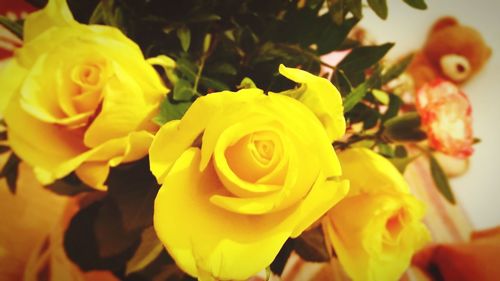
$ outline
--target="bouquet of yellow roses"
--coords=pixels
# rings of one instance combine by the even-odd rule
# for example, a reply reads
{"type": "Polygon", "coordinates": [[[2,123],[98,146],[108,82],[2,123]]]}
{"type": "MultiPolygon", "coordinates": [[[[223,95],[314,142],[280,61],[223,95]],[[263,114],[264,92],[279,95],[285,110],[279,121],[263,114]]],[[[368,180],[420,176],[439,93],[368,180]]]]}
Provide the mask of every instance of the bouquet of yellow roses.
{"type": "MultiPolygon", "coordinates": [[[[39,251],[30,258],[32,267],[24,273],[25,280],[69,278],[84,280],[246,280],[262,272],[280,276],[292,252],[307,261],[324,262],[337,258],[346,274],[354,280],[397,280],[408,267],[413,254],[431,239],[422,221],[425,205],[412,196],[402,173],[415,156],[408,153],[407,146],[416,146],[431,159],[434,177],[445,197],[454,201],[445,175],[423,141],[428,135],[418,113],[401,111],[402,99],[386,86],[403,72],[411,57],[389,66],[380,61],[394,44],[366,46],[348,35],[363,16],[362,1],[282,0],[264,1],[143,1],[121,0],[83,1],[49,0],[45,7],[16,22],[0,16],[0,23],[24,41],[0,72],[0,110],[3,120],[1,138],[5,164],[1,174],[13,194],[22,192],[22,173],[33,174],[44,190],[69,198],[56,229],[48,229],[39,251]],[[336,66],[323,61],[322,56],[331,52],[350,49],[349,53],[336,66]],[[322,76],[322,67],[333,70],[331,77],[322,76]]],[[[387,17],[386,1],[368,1],[369,6],[382,18],[387,17]]],[[[413,7],[425,10],[424,0],[404,1],[413,7]]],[[[0,240],[0,250],[10,248],[0,240]]]]}

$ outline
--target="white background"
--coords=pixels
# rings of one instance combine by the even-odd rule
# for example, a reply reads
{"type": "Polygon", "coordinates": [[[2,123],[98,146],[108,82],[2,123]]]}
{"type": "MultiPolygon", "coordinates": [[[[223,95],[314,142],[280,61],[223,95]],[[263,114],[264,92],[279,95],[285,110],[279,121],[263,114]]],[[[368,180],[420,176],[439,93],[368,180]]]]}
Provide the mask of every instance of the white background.
{"type": "Polygon", "coordinates": [[[419,49],[423,45],[429,29],[436,19],[445,15],[455,16],[461,23],[471,26],[479,30],[493,51],[493,55],[481,72],[464,85],[463,89],[470,99],[473,107],[474,128],[476,136],[483,141],[475,147],[475,153],[472,157],[469,171],[459,178],[453,179],[451,183],[459,204],[463,205],[476,229],[491,227],[500,225],[500,0],[481,0],[477,1],[463,0],[427,0],[428,7],[426,11],[415,10],[408,6],[401,0],[389,0],[389,15],[386,21],[380,20],[371,10],[365,9],[365,17],[360,24],[376,39],[378,43],[395,42],[396,46],[389,53],[389,58],[397,58],[411,51],[419,49]]]}

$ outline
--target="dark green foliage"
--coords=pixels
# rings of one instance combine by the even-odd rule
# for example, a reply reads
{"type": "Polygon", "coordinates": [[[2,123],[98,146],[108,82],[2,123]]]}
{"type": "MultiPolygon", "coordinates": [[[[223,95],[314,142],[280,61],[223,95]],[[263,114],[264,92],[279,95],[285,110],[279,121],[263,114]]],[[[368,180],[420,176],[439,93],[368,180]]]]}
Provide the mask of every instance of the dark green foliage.
{"type": "Polygon", "coordinates": [[[0,171],[0,179],[1,179],[5,178],[8,187],[11,193],[14,194],[16,193],[18,175],[19,169],[20,159],[13,153],[12,152],[6,163],[0,171]]]}
{"type": "Polygon", "coordinates": [[[430,168],[432,176],[433,179],[435,184],[439,191],[449,203],[454,204],[456,203],[456,201],[450,185],[449,182],[448,178],[445,173],[438,161],[430,154],[429,153],[430,168]]]}

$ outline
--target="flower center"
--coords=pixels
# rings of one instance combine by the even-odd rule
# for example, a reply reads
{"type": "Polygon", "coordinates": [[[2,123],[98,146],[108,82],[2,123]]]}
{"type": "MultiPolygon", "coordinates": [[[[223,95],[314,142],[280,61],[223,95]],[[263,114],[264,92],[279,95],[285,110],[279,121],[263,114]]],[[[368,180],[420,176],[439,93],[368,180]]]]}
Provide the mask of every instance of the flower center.
{"type": "Polygon", "coordinates": [[[271,131],[259,131],[248,135],[238,140],[235,144],[228,147],[225,153],[228,163],[234,173],[244,180],[251,182],[256,182],[261,178],[271,173],[281,159],[282,149],[281,139],[277,134],[271,131]]]}
{"type": "Polygon", "coordinates": [[[249,145],[254,159],[263,165],[268,165],[270,161],[271,161],[274,154],[275,145],[273,141],[271,140],[259,140],[253,139],[249,145]]]}
{"type": "Polygon", "coordinates": [[[86,86],[95,86],[99,83],[100,77],[100,70],[99,66],[95,65],[82,65],[74,68],[73,71],[72,75],[73,81],[83,87],[86,86]]]}
{"type": "Polygon", "coordinates": [[[73,84],[74,90],[69,99],[74,112],[73,114],[94,112],[98,107],[102,100],[102,89],[105,82],[109,77],[110,73],[107,61],[102,59],[93,59],[91,60],[87,60],[74,65],[70,71],[70,77],[73,84]]]}
{"type": "Polygon", "coordinates": [[[395,245],[398,243],[399,237],[402,231],[404,226],[404,223],[407,219],[406,215],[407,216],[406,212],[403,209],[399,210],[388,219],[385,226],[384,241],[386,245],[395,245]]]}

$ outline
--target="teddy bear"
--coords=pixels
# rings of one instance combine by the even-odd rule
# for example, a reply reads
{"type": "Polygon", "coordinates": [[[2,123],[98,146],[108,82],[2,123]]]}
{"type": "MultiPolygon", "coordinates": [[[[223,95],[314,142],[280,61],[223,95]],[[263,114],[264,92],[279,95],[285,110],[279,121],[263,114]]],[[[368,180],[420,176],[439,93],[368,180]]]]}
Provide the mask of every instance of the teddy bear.
{"type": "MultiPolygon", "coordinates": [[[[482,68],[492,54],[492,50],[487,44],[481,34],[474,28],[460,24],[457,19],[447,16],[441,18],[436,21],[430,30],[423,48],[415,53],[412,61],[406,71],[403,82],[399,82],[405,86],[401,88],[400,95],[404,100],[406,105],[411,109],[417,95],[424,84],[434,83],[439,80],[448,81],[460,87],[482,68]]],[[[459,176],[466,172],[469,164],[469,160],[457,158],[452,155],[447,155],[436,150],[433,154],[443,168],[448,177],[454,177],[459,176]]]]}
{"type": "Polygon", "coordinates": [[[440,77],[451,81],[458,85],[462,84],[469,79],[480,70],[492,54],[492,50],[486,43],[481,34],[474,28],[460,24],[454,17],[443,17],[438,19],[431,29],[427,39],[422,49],[415,54],[412,62],[407,70],[408,74],[412,77],[415,89],[419,89],[425,83],[435,80],[435,78],[440,77]]]}

